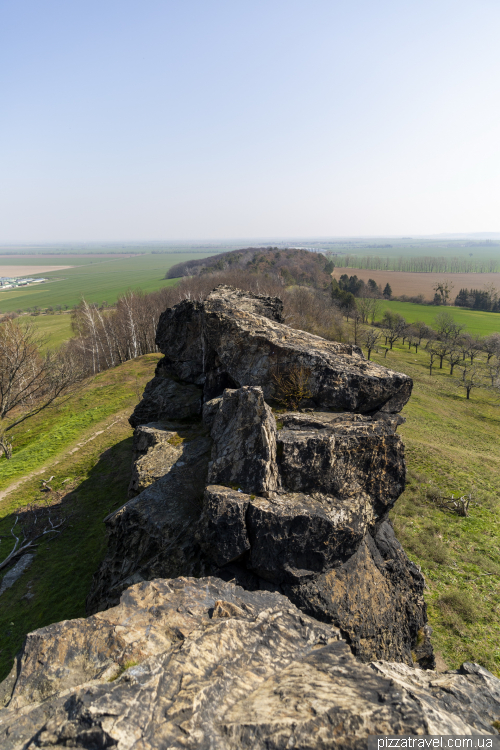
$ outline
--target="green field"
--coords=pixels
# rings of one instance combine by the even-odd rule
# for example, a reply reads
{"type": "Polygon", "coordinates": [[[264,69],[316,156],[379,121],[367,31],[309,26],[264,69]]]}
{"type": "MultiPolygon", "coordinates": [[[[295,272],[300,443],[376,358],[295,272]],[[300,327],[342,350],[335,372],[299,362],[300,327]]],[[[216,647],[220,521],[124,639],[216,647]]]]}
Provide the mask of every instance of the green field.
{"type": "Polygon", "coordinates": [[[47,314],[36,316],[22,316],[22,321],[28,319],[43,335],[45,339],[45,343],[42,348],[42,351],[52,348],[56,348],[73,336],[73,332],[71,326],[71,316],[68,312],[58,314],[47,314]]]}
{"type": "Polygon", "coordinates": [[[444,310],[448,311],[453,316],[457,323],[465,325],[468,332],[485,336],[496,332],[500,332],[500,314],[488,312],[470,310],[464,308],[420,305],[406,302],[388,301],[383,301],[381,305],[381,313],[378,317],[382,317],[383,312],[387,309],[404,317],[407,322],[422,321],[432,328],[435,327],[434,322],[436,315],[444,310]]]}
{"type": "MultiPolygon", "coordinates": [[[[146,292],[156,291],[162,287],[174,284],[175,280],[164,280],[164,276],[169,267],[179,262],[207,256],[212,253],[158,254],[147,254],[129,257],[85,259],[85,263],[63,271],[55,271],[44,274],[50,281],[33,287],[29,287],[0,292],[0,314],[37,306],[41,308],[58,305],[71,307],[79,303],[82,296],[89,302],[113,304],[121,294],[130,289],[141,289],[146,292]]],[[[48,265],[71,265],[81,260],[73,256],[52,256],[48,265]]],[[[16,261],[8,264],[19,265],[21,258],[17,257],[16,261]]],[[[37,257],[32,262],[37,264],[41,263],[37,257]]]]}

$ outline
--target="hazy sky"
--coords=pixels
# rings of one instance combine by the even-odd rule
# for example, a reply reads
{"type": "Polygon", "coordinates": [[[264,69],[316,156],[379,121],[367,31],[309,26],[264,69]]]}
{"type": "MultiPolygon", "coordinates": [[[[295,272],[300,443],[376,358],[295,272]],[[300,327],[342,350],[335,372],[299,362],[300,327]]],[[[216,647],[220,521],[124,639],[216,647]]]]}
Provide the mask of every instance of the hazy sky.
{"type": "Polygon", "coordinates": [[[500,231],[500,4],[498,0],[94,0],[0,0],[0,242],[28,241],[320,236],[500,231]]]}

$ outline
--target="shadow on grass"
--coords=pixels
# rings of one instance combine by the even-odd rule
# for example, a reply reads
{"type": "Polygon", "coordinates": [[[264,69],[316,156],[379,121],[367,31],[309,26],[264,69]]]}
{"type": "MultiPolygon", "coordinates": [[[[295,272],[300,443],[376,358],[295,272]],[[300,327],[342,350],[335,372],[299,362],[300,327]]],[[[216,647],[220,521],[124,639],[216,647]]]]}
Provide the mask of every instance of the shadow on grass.
{"type": "MultiPolygon", "coordinates": [[[[103,452],[93,466],[83,468],[75,462],[75,469],[80,475],[69,484],[54,485],[51,493],[33,493],[36,497],[33,502],[38,508],[36,525],[47,524],[48,515],[63,520],[62,532],[41,538],[35,551],[35,558],[30,566],[13,585],[0,596],[0,681],[7,675],[27,633],[54,622],[85,616],[85,601],[93,575],[105,553],[107,541],[103,518],[126,501],[130,474],[132,437],[128,437],[103,452]]],[[[26,505],[0,520],[0,559],[5,559],[15,543],[10,531],[19,515],[18,530],[21,524],[33,523],[33,509],[26,505]]],[[[20,559],[16,558],[7,569],[1,571],[2,577],[20,559]]]]}

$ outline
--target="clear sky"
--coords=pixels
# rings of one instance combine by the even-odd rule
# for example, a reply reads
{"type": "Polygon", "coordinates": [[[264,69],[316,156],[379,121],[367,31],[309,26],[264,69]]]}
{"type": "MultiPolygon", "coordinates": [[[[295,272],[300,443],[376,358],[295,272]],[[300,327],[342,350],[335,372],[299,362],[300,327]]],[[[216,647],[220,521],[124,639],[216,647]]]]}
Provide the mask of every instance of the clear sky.
{"type": "Polygon", "coordinates": [[[491,0],[0,0],[0,242],[86,240],[110,240],[423,234],[446,232],[500,231],[500,1],[491,0]]]}

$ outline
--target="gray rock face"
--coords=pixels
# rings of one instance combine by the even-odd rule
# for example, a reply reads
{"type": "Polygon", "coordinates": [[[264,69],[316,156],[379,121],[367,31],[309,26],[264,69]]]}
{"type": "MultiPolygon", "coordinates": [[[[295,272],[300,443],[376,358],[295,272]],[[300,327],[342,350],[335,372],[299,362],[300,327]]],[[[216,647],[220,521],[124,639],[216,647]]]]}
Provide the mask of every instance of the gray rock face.
{"type": "Polygon", "coordinates": [[[240,492],[220,486],[209,486],[205,489],[203,512],[199,525],[200,531],[199,537],[200,543],[208,557],[219,567],[226,565],[242,557],[242,555],[250,549],[246,523],[246,516],[250,500],[249,496],[240,492]]]}
{"type": "Polygon", "coordinates": [[[132,428],[148,423],[166,421],[175,421],[200,417],[202,405],[202,394],[201,389],[189,383],[180,383],[175,380],[165,371],[164,362],[160,361],[156,368],[155,376],[147,385],[140,402],[129,419],[132,428]]]}
{"type": "Polygon", "coordinates": [[[276,461],[276,422],[270,409],[264,401],[263,393],[261,387],[244,387],[236,390],[225,390],[220,405],[211,425],[211,435],[213,440],[212,459],[209,465],[208,482],[212,484],[236,485],[244,491],[260,494],[278,489],[278,473],[276,461]]]}
{"type": "Polygon", "coordinates": [[[273,589],[285,594],[303,611],[318,619],[340,628],[355,654],[364,661],[388,657],[412,665],[415,657],[425,669],[434,667],[434,659],[427,637],[427,648],[415,655],[415,647],[422,639],[427,620],[424,598],[424,579],[417,567],[408,560],[388,521],[375,526],[368,507],[336,505],[334,499],[319,494],[313,497],[298,493],[276,493],[268,499],[217,486],[208,486],[204,498],[204,511],[200,519],[198,535],[201,545],[216,568],[214,572],[223,577],[236,580],[250,589],[273,589]]]}
{"type": "Polygon", "coordinates": [[[179,442],[177,432],[173,430],[169,430],[161,423],[152,423],[138,426],[134,432],[134,437],[132,459],[132,474],[129,489],[129,497],[134,497],[156,481],[165,475],[180,458],[182,454],[182,443],[179,442]]]}
{"type": "Polygon", "coordinates": [[[393,372],[365,359],[359,347],[327,341],[317,336],[290,328],[277,321],[277,316],[266,312],[276,304],[250,296],[228,287],[219,287],[202,303],[185,300],[161,315],[157,335],[157,344],[165,356],[165,367],[184,381],[204,385],[205,400],[221,395],[224,389],[245,386],[262,386],[266,400],[273,396],[273,373],[277,367],[285,371],[292,364],[309,373],[309,388],[316,408],[340,409],[365,413],[378,410],[391,413],[400,411],[411,395],[412,380],[405,375],[393,372]]]}
{"type": "MultiPolygon", "coordinates": [[[[392,660],[412,665],[414,648],[426,626],[427,618],[423,594],[425,584],[423,576],[415,565],[410,562],[397,540],[389,523],[384,522],[373,535],[366,534],[355,553],[339,566],[333,567],[314,579],[301,581],[297,584],[285,584],[282,589],[296,605],[309,614],[323,621],[337,623],[350,644],[354,654],[364,661],[385,658],[390,654],[392,660]]],[[[431,650],[420,654],[422,668],[434,668],[434,658],[431,650]]]]}
{"type": "Polygon", "coordinates": [[[93,613],[117,604],[122,591],[132,584],[157,577],[174,577],[180,575],[204,575],[206,571],[204,559],[194,534],[195,528],[201,514],[203,493],[206,485],[211,445],[210,438],[200,429],[200,436],[180,441],[177,461],[170,466],[164,475],[105,519],[108,536],[108,552],[95,575],[87,601],[87,613],[93,613]]]}
{"type": "Polygon", "coordinates": [[[406,472],[403,443],[391,423],[383,420],[353,420],[351,415],[315,415],[315,419],[304,419],[292,413],[279,418],[283,428],[278,433],[279,468],[283,485],[293,492],[324,493],[344,503],[345,507],[352,506],[351,514],[361,511],[363,505],[369,503],[374,507],[371,513],[373,521],[389,510],[404,489],[406,472]]]}
{"type": "Polygon", "coordinates": [[[170,748],[205,750],[290,750],[366,749],[368,737],[375,735],[481,735],[499,739],[492,723],[500,714],[500,681],[476,664],[464,664],[459,671],[438,674],[382,661],[363,664],[356,660],[335,629],[303,614],[281,595],[267,592],[249,592],[214,578],[196,579],[184,578],[137,584],[123,594],[119,606],[92,617],[58,623],[30,634],[9,677],[1,684],[0,737],[1,750],[74,747],[155,750],[170,748]]]}
{"type": "Polygon", "coordinates": [[[263,579],[278,584],[310,579],[317,574],[329,569],[346,556],[354,553],[365,533],[368,519],[361,513],[353,513],[351,508],[333,507],[324,496],[311,497],[300,493],[285,493],[271,499],[257,498],[250,501],[247,517],[248,529],[251,550],[248,558],[247,567],[263,579]]]}

